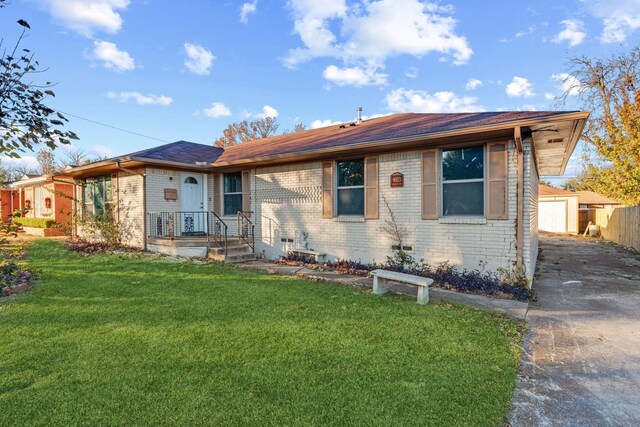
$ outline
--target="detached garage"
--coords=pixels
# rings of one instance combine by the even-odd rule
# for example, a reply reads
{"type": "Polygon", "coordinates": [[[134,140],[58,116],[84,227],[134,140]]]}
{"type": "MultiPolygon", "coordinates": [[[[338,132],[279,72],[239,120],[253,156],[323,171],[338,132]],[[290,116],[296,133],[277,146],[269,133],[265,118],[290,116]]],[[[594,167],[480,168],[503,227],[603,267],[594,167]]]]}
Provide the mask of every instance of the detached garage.
{"type": "Polygon", "coordinates": [[[540,184],[538,198],[538,226],[539,230],[550,232],[559,233],[578,234],[578,196],[576,193],[540,184]]]}

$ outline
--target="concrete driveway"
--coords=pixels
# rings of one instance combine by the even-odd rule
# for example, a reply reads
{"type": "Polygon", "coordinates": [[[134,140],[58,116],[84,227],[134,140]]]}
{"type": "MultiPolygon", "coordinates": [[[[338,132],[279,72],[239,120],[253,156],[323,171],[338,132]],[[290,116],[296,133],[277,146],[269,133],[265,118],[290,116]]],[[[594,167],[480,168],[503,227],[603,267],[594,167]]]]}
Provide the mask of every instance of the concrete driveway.
{"type": "Polygon", "coordinates": [[[529,329],[525,337],[523,368],[515,395],[510,422],[512,426],[640,426],[640,256],[623,251],[604,242],[597,242],[579,238],[542,235],[540,242],[543,258],[539,263],[540,275],[536,288],[539,300],[531,304],[527,316],[529,329]]]}

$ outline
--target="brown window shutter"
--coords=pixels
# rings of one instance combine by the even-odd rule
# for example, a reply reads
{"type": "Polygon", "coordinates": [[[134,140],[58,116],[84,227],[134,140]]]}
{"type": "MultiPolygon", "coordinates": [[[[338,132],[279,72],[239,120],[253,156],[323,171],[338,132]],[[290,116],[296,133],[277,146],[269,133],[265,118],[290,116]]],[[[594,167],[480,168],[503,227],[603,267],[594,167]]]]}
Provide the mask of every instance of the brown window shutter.
{"type": "Polygon", "coordinates": [[[333,162],[323,162],[322,167],[322,218],[333,218],[333,172],[333,162]]]}
{"type": "Polygon", "coordinates": [[[421,185],[422,195],[422,219],[438,219],[439,215],[438,206],[438,154],[436,149],[431,149],[422,152],[422,181],[421,185]]]}
{"type": "Polygon", "coordinates": [[[222,174],[215,174],[213,181],[213,207],[214,213],[218,215],[222,215],[222,194],[221,196],[222,188],[222,174]]]}
{"type": "Polygon", "coordinates": [[[379,206],[378,183],[378,171],[379,165],[377,156],[373,157],[366,157],[364,162],[365,174],[365,178],[364,182],[365,188],[364,201],[365,199],[364,214],[365,219],[379,219],[379,206]]]}
{"type": "Polygon", "coordinates": [[[250,193],[250,171],[242,171],[242,207],[243,213],[249,217],[251,212],[250,193]]]}
{"type": "Polygon", "coordinates": [[[507,193],[508,189],[507,180],[508,178],[507,147],[506,143],[491,143],[487,145],[488,160],[487,183],[487,195],[488,199],[487,206],[488,210],[487,215],[487,219],[508,219],[507,201],[508,197],[507,193]]]}

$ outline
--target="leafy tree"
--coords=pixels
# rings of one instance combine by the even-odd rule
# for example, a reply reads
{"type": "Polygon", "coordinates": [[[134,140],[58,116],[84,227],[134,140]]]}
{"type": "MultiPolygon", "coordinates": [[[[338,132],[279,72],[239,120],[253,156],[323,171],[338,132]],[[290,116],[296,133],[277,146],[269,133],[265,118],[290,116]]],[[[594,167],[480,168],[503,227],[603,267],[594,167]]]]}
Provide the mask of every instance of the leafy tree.
{"type": "Polygon", "coordinates": [[[37,152],[36,158],[39,164],[40,174],[45,175],[50,175],[55,173],[60,169],[55,159],[52,151],[47,149],[43,149],[37,152]]]}
{"type": "MultiPolygon", "coordinates": [[[[45,105],[46,98],[56,96],[51,89],[53,85],[50,81],[40,85],[32,83],[31,79],[33,75],[47,71],[39,68],[39,64],[29,49],[19,49],[27,31],[30,27],[28,23],[21,19],[17,23],[23,27],[21,35],[12,49],[7,50],[0,40],[0,49],[3,53],[0,57],[0,127],[2,131],[0,137],[0,154],[16,158],[20,157],[20,153],[28,150],[32,151],[37,144],[43,144],[51,149],[55,149],[57,144],[69,144],[71,139],[78,139],[76,133],[61,130],[67,120],[61,113],[57,112],[45,105]]],[[[0,7],[6,6],[3,0],[0,7]]]]}
{"type": "Polygon", "coordinates": [[[275,135],[279,127],[279,123],[275,117],[266,117],[266,118],[250,121],[245,120],[240,122],[230,124],[223,132],[223,136],[218,139],[214,142],[214,146],[225,147],[232,146],[258,139],[270,137],[275,135]]]}
{"type": "Polygon", "coordinates": [[[636,46],[627,53],[621,53],[607,59],[595,59],[585,56],[572,58],[570,76],[564,81],[569,83],[564,96],[564,100],[572,93],[579,92],[584,107],[592,111],[590,119],[582,138],[595,148],[596,156],[588,159],[584,163],[582,172],[579,177],[566,183],[569,188],[592,190],[631,205],[640,205],[640,46],[636,46]]]}

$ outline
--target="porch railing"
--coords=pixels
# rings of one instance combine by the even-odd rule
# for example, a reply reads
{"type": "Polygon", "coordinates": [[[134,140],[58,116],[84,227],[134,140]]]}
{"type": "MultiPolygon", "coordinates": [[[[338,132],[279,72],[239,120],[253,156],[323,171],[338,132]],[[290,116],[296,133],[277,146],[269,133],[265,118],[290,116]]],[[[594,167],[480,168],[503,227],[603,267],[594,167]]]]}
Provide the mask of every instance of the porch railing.
{"type": "Polygon", "coordinates": [[[154,212],[148,213],[149,221],[148,233],[149,237],[164,238],[200,237],[216,243],[227,251],[228,229],[227,225],[216,213],[209,211],[201,211],[187,212],[180,211],[176,212],[154,212]]]}
{"type": "Polygon", "coordinates": [[[252,250],[255,250],[255,225],[251,221],[245,212],[239,211],[238,210],[237,215],[238,237],[242,239],[246,244],[250,246],[252,250]]]}

